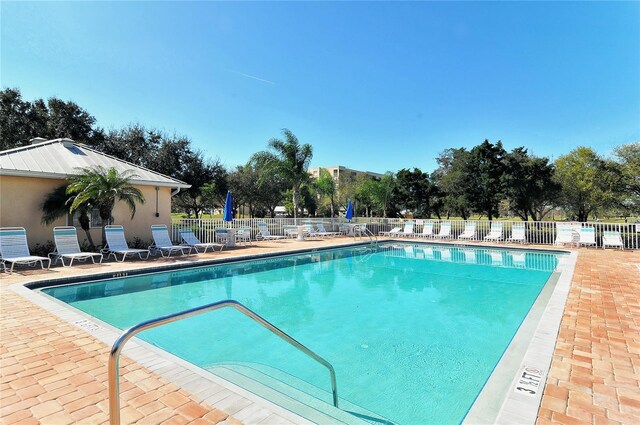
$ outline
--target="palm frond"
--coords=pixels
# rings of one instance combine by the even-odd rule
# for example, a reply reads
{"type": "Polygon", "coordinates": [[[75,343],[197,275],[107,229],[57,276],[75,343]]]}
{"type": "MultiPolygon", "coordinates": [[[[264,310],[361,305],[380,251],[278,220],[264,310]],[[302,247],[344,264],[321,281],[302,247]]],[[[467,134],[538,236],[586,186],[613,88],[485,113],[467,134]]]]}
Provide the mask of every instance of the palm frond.
{"type": "Polygon", "coordinates": [[[42,223],[48,225],[69,213],[69,209],[70,205],[69,201],[71,197],[67,193],[67,185],[62,185],[55,189],[46,196],[40,208],[43,213],[42,220],[41,218],[42,223]]]}

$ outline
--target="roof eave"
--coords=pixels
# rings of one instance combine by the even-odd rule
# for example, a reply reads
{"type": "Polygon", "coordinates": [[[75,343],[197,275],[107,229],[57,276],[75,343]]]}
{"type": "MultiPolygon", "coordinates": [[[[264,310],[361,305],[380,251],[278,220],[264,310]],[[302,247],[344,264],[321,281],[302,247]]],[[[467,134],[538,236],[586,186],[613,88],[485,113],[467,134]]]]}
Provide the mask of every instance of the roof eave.
{"type": "MultiPolygon", "coordinates": [[[[7,175],[5,176],[27,177],[52,179],[65,180],[68,176],[67,174],[59,173],[53,173],[37,172],[22,170],[18,170],[0,169],[0,176],[7,175]]],[[[131,179],[131,183],[140,185],[149,186],[166,187],[187,189],[192,186],[188,184],[180,181],[172,182],[165,182],[131,179]]]]}

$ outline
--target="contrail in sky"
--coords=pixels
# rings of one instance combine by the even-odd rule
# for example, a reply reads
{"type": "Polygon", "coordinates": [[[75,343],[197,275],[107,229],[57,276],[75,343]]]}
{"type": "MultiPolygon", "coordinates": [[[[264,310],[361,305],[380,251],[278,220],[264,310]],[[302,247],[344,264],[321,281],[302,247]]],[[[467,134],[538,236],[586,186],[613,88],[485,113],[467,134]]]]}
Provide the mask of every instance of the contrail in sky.
{"type": "Polygon", "coordinates": [[[231,70],[229,70],[230,72],[249,78],[269,84],[273,85],[277,84],[276,83],[269,80],[263,79],[258,77],[243,73],[231,70]]]}

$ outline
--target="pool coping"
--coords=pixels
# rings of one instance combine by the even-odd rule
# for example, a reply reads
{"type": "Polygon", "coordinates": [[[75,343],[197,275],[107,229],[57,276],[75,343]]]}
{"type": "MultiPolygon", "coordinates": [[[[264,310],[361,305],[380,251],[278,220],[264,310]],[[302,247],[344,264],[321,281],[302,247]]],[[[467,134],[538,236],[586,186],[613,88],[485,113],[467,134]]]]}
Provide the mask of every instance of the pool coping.
{"type": "Polygon", "coordinates": [[[521,363],[521,370],[523,374],[515,377],[511,386],[512,390],[504,401],[497,419],[495,423],[535,423],[549,372],[563,315],[578,257],[578,252],[571,252],[567,258],[567,263],[556,284],[553,292],[541,317],[530,344],[521,363]],[[535,397],[531,397],[524,391],[517,392],[517,383],[527,379],[525,375],[527,367],[541,370],[543,375],[538,383],[535,397]]]}
{"type": "MultiPolygon", "coordinates": [[[[255,405],[249,409],[267,408],[287,421],[295,423],[312,423],[306,418],[185,361],[135,337],[122,353],[143,366],[192,393],[196,398],[223,410],[241,420],[249,419],[237,414],[245,410],[246,400],[255,405]],[[216,386],[210,387],[211,381],[216,386]]],[[[119,335],[120,330],[109,329],[110,326],[91,317],[43,294],[38,294],[33,290],[45,287],[153,273],[187,269],[307,253],[356,246],[369,246],[369,242],[349,242],[343,244],[246,255],[217,259],[208,259],[195,262],[155,266],[113,273],[101,273],[52,279],[41,279],[34,282],[17,283],[8,287],[37,305],[85,331],[110,346],[119,335]]],[[[483,249],[517,250],[567,254],[570,262],[560,276],[522,361],[522,365],[537,366],[548,372],[565,303],[578,255],[575,251],[503,245],[483,245],[397,239],[386,239],[395,242],[446,246],[456,248],[465,247],[483,249]],[[550,321],[549,313],[556,319],[550,321]],[[547,353],[539,353],[540,348],[547,353]]],[[[534,398],[511,393],[512,384],[494,423],[535,423],[546,380],[546,372],[534,398]]],[[[484,389],[483,389],[469,411],[473,410],[484,389]]],[[[481,423],[467,421],[468,414],[463,423],[481,423]]],[[[352,417],[354,423],[358,420],[352,417]]],[[[334,407],[327,405],[330,410],[334,407]]]]}

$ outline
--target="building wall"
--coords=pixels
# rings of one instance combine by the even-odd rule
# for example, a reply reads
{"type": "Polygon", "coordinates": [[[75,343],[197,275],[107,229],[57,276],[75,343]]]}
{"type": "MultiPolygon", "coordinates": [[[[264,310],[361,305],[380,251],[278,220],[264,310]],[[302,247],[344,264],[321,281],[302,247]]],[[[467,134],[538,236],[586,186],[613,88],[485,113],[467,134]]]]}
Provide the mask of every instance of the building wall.
{"type": "Polygon", "coordinates": [[[41,205],[47,194],[64,184],[64,180],[35,178],[14,176],[0,176],[0,227],[24,227],[27,231],[27,238],[31,248],[37,243],[43,244],[52,239],[52,227],[66,225],[66,218],[59,219],[50,226],[46,226],[41,223],[42,214],[41,205]]]}
{"type": "MultiPolygon", "coordinates": [[[[135,186],[141,190],[145,198],[145,203],[141,205],[136,203],[136,213],[133,219],[131,219],[131,214],[126,204],[122,202],[118,202],[115,207],[113,212],[114,224],[120,224],[124,227],[127,240],[130,242],[137,237],[149,245],[152,241],[150,226],[156,224],[166,224],[170,229],[171,225],[171,188],[167,187],[160,187],[157,193],[158,197],[158,210],[159,217],[156,217],[156,189],[152,186],[135,186]]],[[[98,231],[99,238],[93,240],[98,244],[102,237],[98,231]]]]}
{"type": "MultiPolygon", "coordinates": [[[[67,218],[61,218],[48,226],[41,223],[41,205],[46,195],[59,186],[64,184],[64,180],[27,177],[9,176],[0,176],[0,227],[7,227],[11,226],[24,227],[27,231],[28,242],[31,248],[36,244],[44,244],[48,241],[53,241],[53,227],[67,225],[67,218]]],[[[171,187],[159,187],[157,194],[157,211],[160,217],[156,217],[156,189],[152,186],[136,186],[141,190],[145,198],[145,204],[136,204],[136,213],[132,221],[128,207],[122,202],[117,202],[113,212],[114,224],[120,224],[124,226],[127,240],[131,242],[136,237],[147,243],[152,240],[150,228],[151,224],[171,224],[171,187]]],[[[101,244],[101,228],[92,228],[91,233],[94,243],[101,244]]],[[[79,240],[82,245],[86,240],[84,231],[78,229],[79,240]]]]}
{"type": "Polygon", "coordinates": [[[366,171],[353,170],[343,166],[329,166],[327,167],[320,167],[310,168],[308,171],[310,175],[314,178],[318,178],[320,174],[320,169],[323,168],[327,170],[334,179],[334,180],[339,181],[340,175],[343,174],[351,174],[355,176],[361,175],[363,174],[372,177],[379,178],[383,176],[383,174],[366,171]]]}

